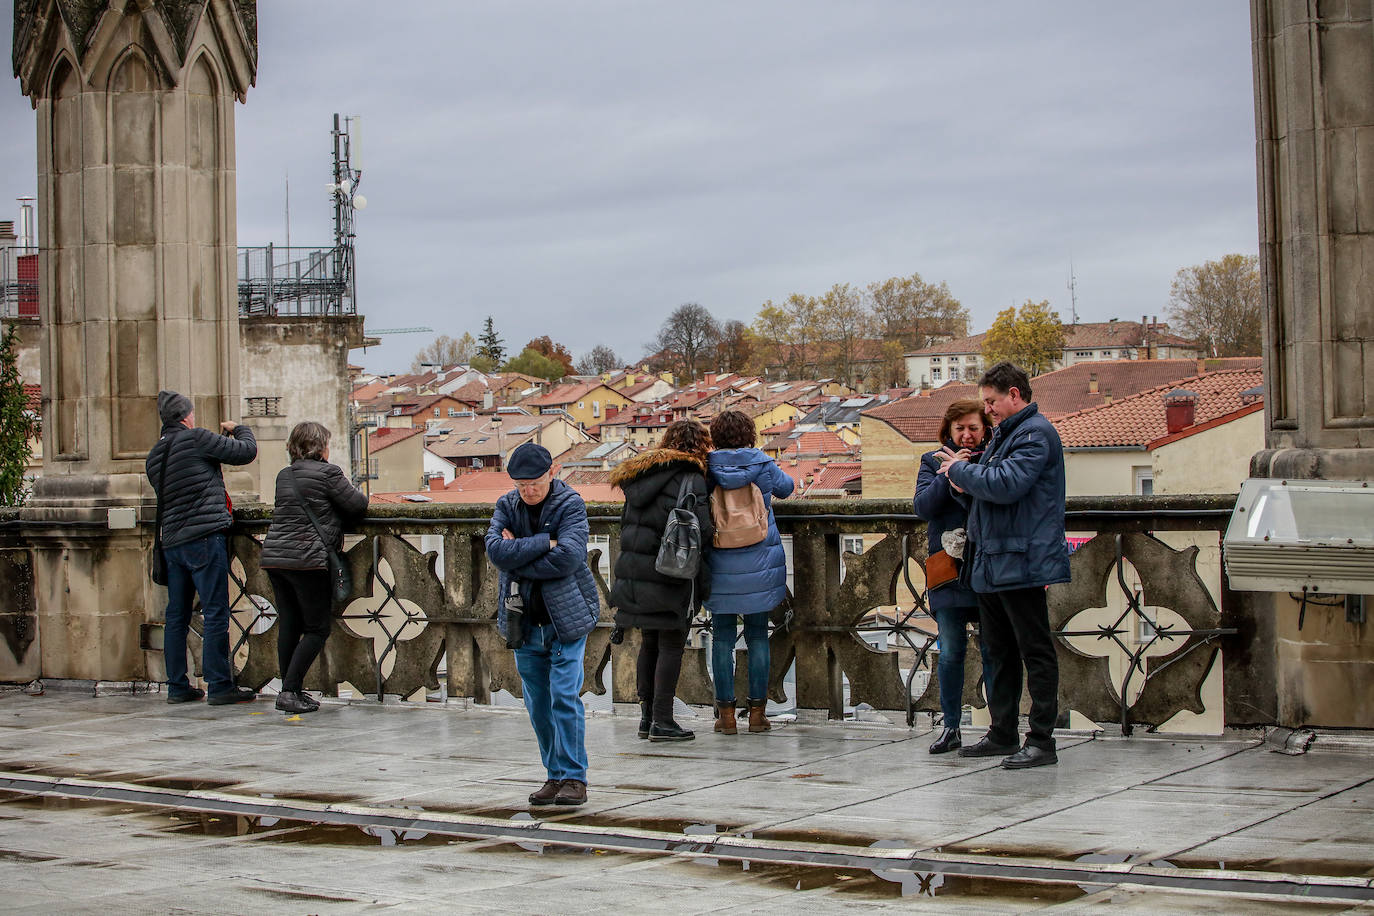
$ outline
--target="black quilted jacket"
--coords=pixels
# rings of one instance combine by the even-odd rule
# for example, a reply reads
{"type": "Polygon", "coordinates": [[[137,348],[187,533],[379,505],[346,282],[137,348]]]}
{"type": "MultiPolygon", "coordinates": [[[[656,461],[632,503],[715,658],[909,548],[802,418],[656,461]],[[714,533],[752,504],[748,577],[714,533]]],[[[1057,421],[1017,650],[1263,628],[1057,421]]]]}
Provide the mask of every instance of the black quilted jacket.
{"type": "Polygon", "coordinates": [[[221,465],[247,465],[257,456],[257,444],[251,429],[244,425],[238,425],[230,436],[202,428],[187,428],[179,424],[164,426],[159,440],[151,450],[145,464],[146,472],[157,494],[162,511],[162,538],[164,546],[173,546],[189,542],[229,528],[231,523],[221,465]]]}
{"type": "Polygon", "coordinates": [[[368,497],[347,480],[339,467],[327,462],[302,458],[280,472],[276,480],[274,515],[259,560],[261,568],[301,570],[325,569],[327,565],[326,545],[322,543],[304,509],[296,489],[297,485],[324,533],[329,549],[338,549],[342,542],[344,527],[366,514],[368,497]]]}

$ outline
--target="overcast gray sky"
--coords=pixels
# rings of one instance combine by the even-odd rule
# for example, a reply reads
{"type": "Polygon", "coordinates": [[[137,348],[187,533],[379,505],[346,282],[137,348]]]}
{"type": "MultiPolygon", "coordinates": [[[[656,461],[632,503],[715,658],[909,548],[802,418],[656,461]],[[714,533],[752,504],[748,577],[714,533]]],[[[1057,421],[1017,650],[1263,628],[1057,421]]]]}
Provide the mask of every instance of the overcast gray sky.
{"type": "MultiPolygon", "coordinates": [[[[672,3],[638,0],[265,0],[259,3],[260,60],[256,87],[237,111],[239,244],[284,242],[284,179],[290,173],[293,244],[328,242],[330,131],[333,112],[362,115],[363,192],[370,201],[358,224],[359,304],[372,328],[430,325],[437,333],[477,332],[488,313],[510,347],[546,332],[579,355],[600,342],[634,359],[674,305],[696,300],[721,318],[751,320],[763,301],[913,273],[948,284],[982,329],[1007,305],[1047,298],[1067,321],[1069,262],[1073,259],[1081,321],[1166,313],[1170,278],[1182,266],[1258,248],[1248,6],[1245,2],[822,2],[815,0],[672,3]]],[[[34,193],[33,115],[14,80],[0,103],[6,129],[0,139],[4,198],[34,193]]],[[[430,335],[394,336],[353,359],[377,370],[404,369],[430,335]]]]}

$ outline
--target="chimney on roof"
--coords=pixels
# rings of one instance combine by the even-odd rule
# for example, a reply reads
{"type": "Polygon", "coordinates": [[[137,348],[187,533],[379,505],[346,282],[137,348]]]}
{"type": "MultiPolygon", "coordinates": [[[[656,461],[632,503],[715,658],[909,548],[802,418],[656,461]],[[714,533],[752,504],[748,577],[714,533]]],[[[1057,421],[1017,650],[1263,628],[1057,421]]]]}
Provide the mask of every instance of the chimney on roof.
{"type": "Polygon", "coordinates": [[[483,393],[483,408],[488,410],[493,408],[494,402],[494,394],[489,390],[483,393]]]}
{"type": "Polygon", "coordinates": [[[1095,394],[1099,393],[1099,385],[1098,378],[1096,373],[1089,373],[1088,386],[1088,393],[1095,394]]]}
{"type": "Polygon", "coordinates": [[[1171,434],[1179,432],[1194,424],[1197,394],[1191,390],[1179,388],[1169,392],[1164,398],[1167,432],[1171,434]]]}
{"type": "Polygon", "coordinates": [[[0,221],[0,246],[12,245],[17,241],[18,237],[15,231],[14,222],[10,220],[0,221]]]}
{"type": "Polygon", "coordinates": [[[705,373],[703,377],[703,382],[706,387],[715,386],[717,379],[717,373],[705,373]]]}
{"type": "Polygon", "coordinates": [[[617,416],[621,409],[620,405],[611,404],[607,404],[605,411],[605,420],[608,422],[617,416]]]}
{"type": "Polygon", "coordinates": [[[1247,406],[1263,400],[1263,384],[1251,387],[1245,390],[1240,393],[1239,397],[1242,404],[1247,406]]]}

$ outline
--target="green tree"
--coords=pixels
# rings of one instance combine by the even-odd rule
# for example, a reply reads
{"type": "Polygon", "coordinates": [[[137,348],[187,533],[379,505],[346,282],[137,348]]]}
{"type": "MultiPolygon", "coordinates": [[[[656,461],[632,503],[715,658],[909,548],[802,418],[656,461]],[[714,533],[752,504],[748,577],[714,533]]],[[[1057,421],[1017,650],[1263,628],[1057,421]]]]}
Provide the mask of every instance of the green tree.
{"type": "Polygon", "coordinates": [[[574,365],[571,353],[563,344],[554,342],[547,334],[533,339],[526,344],[526,349],[533,349],[545,357],[558,362],[563,365],[564,369],[560,376],[565,375],[570,375],[574,373],[574,365]]]}
{"type": "Polygon", "coordinates": [[[1172,317],[1181,333],[1203,343],[1209,356],[1220,357],[1261,355],[1263,342],[1262,305],[1258,259],[1255,255],[1229,254],[1219,259],[1179,270],[1172,283],[1170,303],[1172,317]]]}
{"type": "Polygon", "coordinates": [[[554,382],[566,375],[564,365],[560,360],[548,358],[532,347],[526,347],[519,355],[509,360],[501,367],[501,371],[518,373],[548,380],[554,382]]]}
{"type": "Polygon", "coordinates": [[[478,339],[478,345],[476,355],[490,361],[493,366],[501,364],[505,357],[506,352],[502,338],[498,335],[494,328],[493,318],[489,315],[485,320],[483,330],[478,339]]]}
{"type": "Polygon", "coordinates": [[[39,433],[39,420],[30,410],[22,379],[18,370],[18,332],[13,324],[6,326],[0,338],[0,428],[5,432],[0,437],[0,506],[21,506],[28,495],[29,486],[24,474],[31,456],[30,439],[39,433]]]}
{"type": "Polygon", "coordinates": [[[985,338],[982,351],[985,364],[990,365],[1006,360],[1019,365],[1030,375],[1034,376],[1050,370],[1054,362],[1061,357],[1066,333],[1058,314],[1050,309],[1048,299],[1037,303],[1027,300],[1019,310],[1012,306],[997,315],[985,338]]]}

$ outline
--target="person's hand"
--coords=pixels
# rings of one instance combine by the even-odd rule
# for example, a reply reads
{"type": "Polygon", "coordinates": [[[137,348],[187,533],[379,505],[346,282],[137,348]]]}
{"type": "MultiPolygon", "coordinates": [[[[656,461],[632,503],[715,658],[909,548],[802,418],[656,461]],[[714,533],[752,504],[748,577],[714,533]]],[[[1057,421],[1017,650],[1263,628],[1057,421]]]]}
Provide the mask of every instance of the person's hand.
{"type": "Polygon", "coordinates": [[[232,434],[238,424],[233,421],[226,420],[221,422],[220,425],[221,430],[226,434],[232,434]]]}
{"type": "Polygon", "coordinates": [[[967,461],[971,456],[971,451],[968,449],[961,449],[954,451],[947,446],[941,448],[937,454],[937,460],[941,461],[941,467],[937,470],[937,474],[947,476],[949,470],[952,465],[962,461],[967,461]]]}
{"type": "Polygon", "coordinates": [[[558,543],[556,539],[550,537],[550,549],[556,548],[558,543]]]}
{"type": "Polygon", "coordinates": [[[509,540],[514,539],[515,536],[507,529],[502,529],[501,535],[503,540],[509,540]]]}

